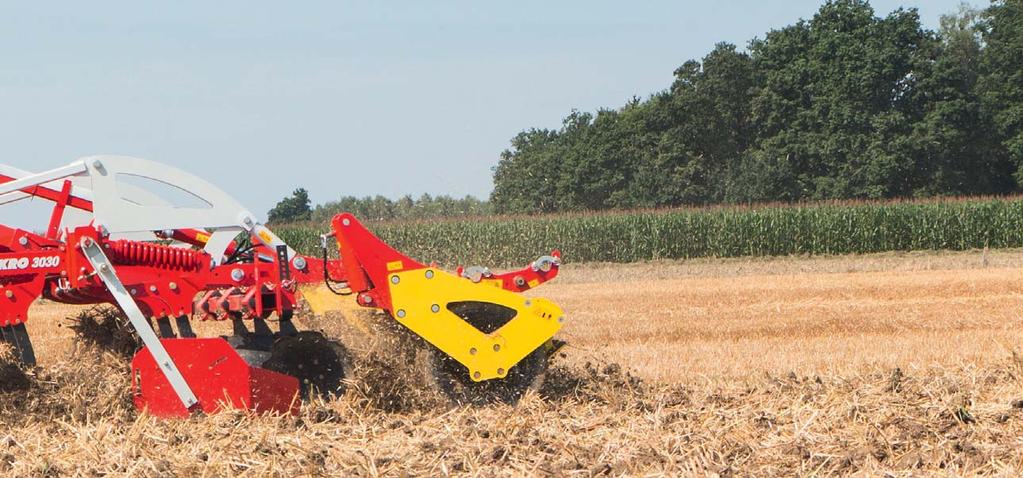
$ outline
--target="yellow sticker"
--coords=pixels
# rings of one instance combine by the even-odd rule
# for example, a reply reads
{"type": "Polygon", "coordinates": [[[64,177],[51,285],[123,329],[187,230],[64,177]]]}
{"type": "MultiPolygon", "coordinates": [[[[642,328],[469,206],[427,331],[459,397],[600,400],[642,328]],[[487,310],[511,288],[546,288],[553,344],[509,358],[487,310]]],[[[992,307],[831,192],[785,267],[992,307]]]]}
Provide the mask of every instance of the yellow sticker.
{"type": "Polygon", "coordinates": [[[503,281],[500,279],[487,279],[483,281],[483,282],[491,285],[498,288],[502,288],[503,286],[503,281]]]}
{"type": "Polygon", "coordinates": [[[394,271],[403,269],[404,265],[403,266],[403,261],[399,260],[397,261],[388,262],[386,265],[388,271],[394,271]]]}
{"type": "Polygon", "coordinates": [[[198,242],[204,243],[204,244],[208,242],[210,238],[210,235],[205,233],[196,233],[195,240],[198,242]]]}
{"type": "Polygon", "coordinates": [[[534,288],[538,286],[539,285],[539,281],[537,279],[533,279],[528,282],[528,286],[529,284],[530,288],[534,288]]]}
{"type": "Polygon", "coordinates": [[[266,231],[262,230],[258,232],[259,237],[267,244],[271,244],[273,243],[273,239],[271,235],[266,231]]]}

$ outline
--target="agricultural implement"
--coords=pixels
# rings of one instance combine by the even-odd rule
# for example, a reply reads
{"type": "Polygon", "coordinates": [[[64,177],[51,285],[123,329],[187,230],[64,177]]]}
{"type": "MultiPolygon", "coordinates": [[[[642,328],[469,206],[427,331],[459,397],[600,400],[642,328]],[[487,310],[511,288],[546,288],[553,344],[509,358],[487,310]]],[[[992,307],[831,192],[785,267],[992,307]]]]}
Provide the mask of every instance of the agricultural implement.
{"type": "Polygon", "coordinates": [[[560,329],[563,311],[547,299],[523,297],[520,293],[556,277],[560,263],[558,252],[542,256],[522,269],[498,275],[480,267],[460,268],[454,274],[409,258],[378,239],[350,213],[334,216],[330,232],[322,236],[323,257],[301,256],[227,194],[203,180],[175,168],[143,159],[119,156],[91,156],[39,174],[0,164],[0,205],[32,198],[54,203],[46,231],[34,232],[0,225],[0,337],[11,346],[18,360],[31,367],[36,361],[27,326],[30,305],[40,298],[67,304],[112,304],[121,310],[144,345],[131,361],[132,393],[136,406],[158,416],[182,416],[232,407],[264,412],[295,413],[307,393],[335,394],[344,386],[346,353],[343,345],[319,332],[298,329],[292,317],[302,306],[302,286],[322,285],[364,307],[378,309],[425,342],[432,353],[430,377],[455,401],[514,401],[542,378],[555,333],[560,329]],[[198,338],[191,325],[194,321],[231,321],[233,333],[228,336],[198,338]],[[327,247],[337,246],[338,259],[328,259],[327,247]]]}

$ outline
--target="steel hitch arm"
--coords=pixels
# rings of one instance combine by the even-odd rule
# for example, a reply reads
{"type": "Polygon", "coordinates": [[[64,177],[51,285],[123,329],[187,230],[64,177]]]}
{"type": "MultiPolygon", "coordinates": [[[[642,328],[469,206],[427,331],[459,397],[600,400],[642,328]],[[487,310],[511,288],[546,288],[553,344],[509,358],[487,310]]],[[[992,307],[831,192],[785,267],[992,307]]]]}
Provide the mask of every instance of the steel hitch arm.
{"type": "Polygon", "coordinates": [[[109,291],[121,309],[127,316],[134,329],[150,352],[185,408],[191,411],[199,410],[199,402],[189,385],[128,291],[118,277],[112,264],[96,241],[88,237],[83,237],[80,242],[81,250],[95,270],[97,276],[107,287],[109,291]]]}

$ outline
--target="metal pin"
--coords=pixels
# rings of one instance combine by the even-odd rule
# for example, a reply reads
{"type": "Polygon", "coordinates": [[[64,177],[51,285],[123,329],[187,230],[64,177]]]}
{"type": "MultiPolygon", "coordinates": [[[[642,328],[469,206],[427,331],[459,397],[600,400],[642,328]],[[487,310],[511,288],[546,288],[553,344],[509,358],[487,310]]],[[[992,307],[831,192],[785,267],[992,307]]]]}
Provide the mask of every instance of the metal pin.
{"type": "Polygon", "coordinates": [[[438,313],[440,309],[439,305],[435,304],[434,303],[431,307],[431,311],[435,313],[438,313]]]}

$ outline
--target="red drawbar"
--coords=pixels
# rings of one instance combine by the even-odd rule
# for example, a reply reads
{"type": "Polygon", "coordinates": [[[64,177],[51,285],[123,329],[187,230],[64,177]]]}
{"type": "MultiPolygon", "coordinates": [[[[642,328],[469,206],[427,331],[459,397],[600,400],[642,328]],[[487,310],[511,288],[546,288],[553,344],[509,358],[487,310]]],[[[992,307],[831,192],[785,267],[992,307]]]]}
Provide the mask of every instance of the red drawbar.
{"type": "MultiPolygon", "coordinates": [[[[206,414],[229,408],[250,409],[260,413],[272,412],[297,414],[300,408],[298,380],[294,377],[248,365],[223,338],[175,338],[160,340],[200,402],[193,408],[206,414]]],[[[132,385],[135,405],[141,410],[145,409],[154,416],[165,417],[188,417],[190,413],[181,402],[163,373],[156,364],[148,348],[144,348],[134,356],[132,364],[132,385]]]]}

